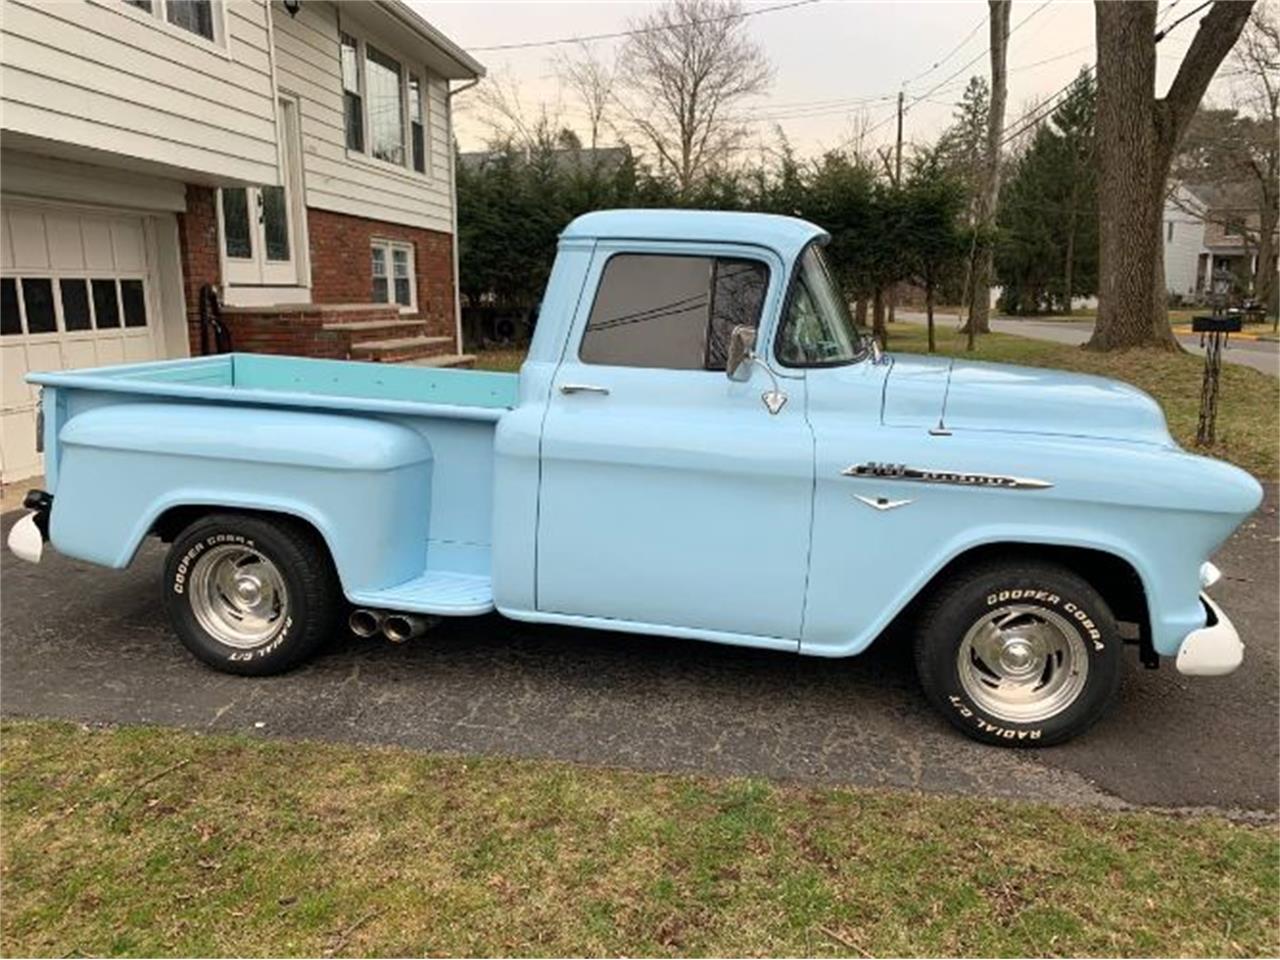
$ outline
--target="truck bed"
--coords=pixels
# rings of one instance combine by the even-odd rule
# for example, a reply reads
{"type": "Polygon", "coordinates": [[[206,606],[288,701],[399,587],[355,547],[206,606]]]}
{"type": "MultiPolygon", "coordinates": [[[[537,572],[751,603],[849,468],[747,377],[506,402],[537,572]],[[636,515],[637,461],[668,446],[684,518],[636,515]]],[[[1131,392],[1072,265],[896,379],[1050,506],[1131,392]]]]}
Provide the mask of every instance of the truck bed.
{"type": "Polygon", "coordinates": [[[268,355],[231,353],[217,356],[29,375],[30,382],[53,387],[73,387],[111,392],[315,408],[400,413],[428,413],[441,416],[493,420],[516,404],[518,378],[516,374],[377,364],[268,355]]]}
{"type": "Polygon", "coordinates": [[[493,609],[491,579],[493,436],[497,421],[517,403],[518,375],[240,353],[210,357],[35,375],[29,381],[44,386],[46,480],[53,497],[52,540],[66,554],[115,567],[128,565],[143,535],[175,504],[211,504],[288,513],[308,520],[327,539],[348,599],[356,605],[440,615],[477,615],[493,609]]]}

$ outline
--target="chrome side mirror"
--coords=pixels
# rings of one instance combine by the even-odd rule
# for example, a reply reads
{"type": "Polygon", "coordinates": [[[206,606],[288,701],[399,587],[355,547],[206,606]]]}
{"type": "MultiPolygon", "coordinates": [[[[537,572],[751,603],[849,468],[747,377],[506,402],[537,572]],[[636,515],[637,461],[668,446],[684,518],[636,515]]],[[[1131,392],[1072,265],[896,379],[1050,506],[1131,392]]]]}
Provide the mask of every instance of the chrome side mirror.
{"type": "Polygon", "coordinates": [[[744,325],[736,325],[731,331],[728,346],[726,368],[726,374],[732,381],[743,382],[750,378],[756,338],[756,328],[744,325]]]}
{"type": "Polygon", "coordinates": [[[771,415],[777,415],[789,399],[781,389],[777,377],[766,362],[755,353],[756,329],[745,325],[738,325],[732,329],[729,340],[726,365],[726,374],[731,381],[744,382],[750,379],[752,366],[757,365],[766,373],[772,384],[772,388],[761,395],[761,399],[771,415]]]}

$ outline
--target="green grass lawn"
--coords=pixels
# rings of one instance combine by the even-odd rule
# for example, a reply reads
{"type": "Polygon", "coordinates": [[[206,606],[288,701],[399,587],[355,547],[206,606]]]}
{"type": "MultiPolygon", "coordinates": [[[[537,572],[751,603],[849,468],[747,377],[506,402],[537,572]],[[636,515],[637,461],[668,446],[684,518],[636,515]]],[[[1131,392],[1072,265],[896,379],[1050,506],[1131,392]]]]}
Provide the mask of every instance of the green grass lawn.
{"type": "MultiPolygon", "coordinates": [[[[1096,353],[1073,346],[996,333],[979,336],[975,353],[966,352],[965,338],[956,331],[954,321],[942,319],[937,326],[939,353],[972,359],[1066,369],[1128,381],[1149,393],[1161,404],[1175,439],[1189,450],[1194,450],[1204,360],[1194,355],[1153,350],[1136,350],[1105,354],[1096,353]]],[[[1235,364],[1223,364],[1216,447],[1199,451],[1234,462],[1263,479],[1274,480],[1280,472],[1280,380],[1235,364]]],[[[899,322],[889,326],[889,351],[925,353],[928,338],[924,326],[899,322]]],[[[517,370],[523,358],[522,350],[482,351],[477,366],[484,369],[517,370]]]]}
{"type": "Polygon", "coordinates": [[[585,768],[560,763],[425,756],[398,750],[266,741],[139,728],[90,731],[50,722],[9,722],[3,725],[0,949],[6,955],[594,955],[860,955],[1273,955],[1280,950],[1280,833],[1274,825],[845,789],[825,789],[585,768]]]}

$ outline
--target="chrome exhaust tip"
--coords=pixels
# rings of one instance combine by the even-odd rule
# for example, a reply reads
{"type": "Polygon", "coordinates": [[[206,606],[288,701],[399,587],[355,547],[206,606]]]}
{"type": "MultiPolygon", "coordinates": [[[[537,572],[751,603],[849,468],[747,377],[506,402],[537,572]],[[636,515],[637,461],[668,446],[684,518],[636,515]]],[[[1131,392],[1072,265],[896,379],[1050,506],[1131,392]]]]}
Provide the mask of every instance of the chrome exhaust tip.
{"type": "Polygon", "coordinates": [[[434,621],[430,618],[410,614],[394,613],[386,616],[382,621],[381,628],[384,636],[393,643],[401,643],[425,633],[434,621]]]}
{"type": "Polygon", "coordinates": [[[373,637],[382,631],[386,615],[379,611],[361,608],[355,610],[349,615],[348,625],[353,634],[362,638],[373,637]]]}

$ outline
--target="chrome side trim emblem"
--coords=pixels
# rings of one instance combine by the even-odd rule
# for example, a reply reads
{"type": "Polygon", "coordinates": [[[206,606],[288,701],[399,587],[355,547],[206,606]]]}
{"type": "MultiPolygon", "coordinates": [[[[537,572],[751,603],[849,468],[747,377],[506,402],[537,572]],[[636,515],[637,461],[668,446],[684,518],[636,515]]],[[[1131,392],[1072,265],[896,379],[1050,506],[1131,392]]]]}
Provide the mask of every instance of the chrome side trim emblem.
{"type": "Polygon", "coordinates": [[[1011,489],[1045,489],[1054,486],[1051,482],[1033,478],[944,469],[912,467],[902,464],[869,462],[850,466],[841,472],[844,476],[932,483],[1011,489]]]}
{"type": "Polygon", "coordinates": [[[879,511],[887,511],[915,502],[911,499],[891,500],[884,497],[876,497],[874,498],[855,494],[855,499],[879,511]]]}

